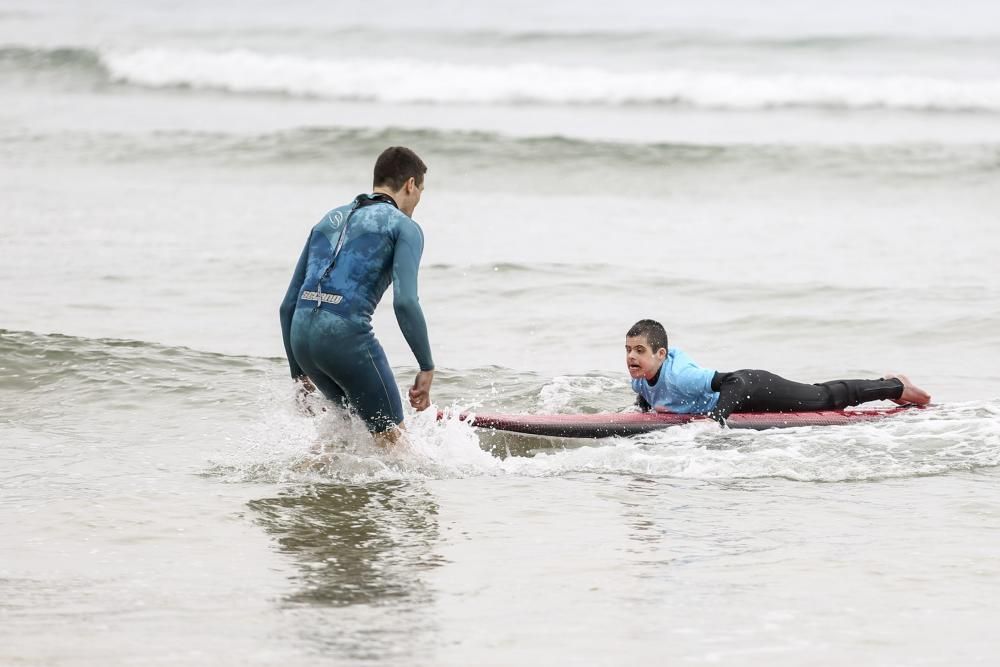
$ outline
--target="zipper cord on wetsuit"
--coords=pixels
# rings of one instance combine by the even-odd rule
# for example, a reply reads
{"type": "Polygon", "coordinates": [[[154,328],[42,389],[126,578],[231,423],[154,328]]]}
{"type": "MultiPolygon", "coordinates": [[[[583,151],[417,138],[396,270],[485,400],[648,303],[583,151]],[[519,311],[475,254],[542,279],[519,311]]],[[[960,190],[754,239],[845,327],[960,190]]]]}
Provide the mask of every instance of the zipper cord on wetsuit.
{"type": "Polygon", "coordinates": [[[377,203],[386,203],[390,204],[398,210],[398,206],[393,198],[387,195],[381,193],[377,193],[369,197],[362,195],[356,197],[351,208],[344,221],[340,235],[331,259],[330,263],[317,282],[316,295],[316,304],[315,309],[319,309],[323,301],[323,294],[321,285],[322,281],[327,278],[334,267],[338,256],[346,240],[346,234],[349,221],[354,212],[359,208],[377,203]]]}
{"type": "Polygon", "coordinates": [[[351,209],[345,218],[338,241],[335,248],[329,265],[317,281],[316,294],[316,302],[315,309],[319,309],[323,303],[322,281],[327,278],[334,267],[338,256],[345,242],[348,224],[352,215],[359,207],[360,199],[356,199],[353,204],[351,209]]]}

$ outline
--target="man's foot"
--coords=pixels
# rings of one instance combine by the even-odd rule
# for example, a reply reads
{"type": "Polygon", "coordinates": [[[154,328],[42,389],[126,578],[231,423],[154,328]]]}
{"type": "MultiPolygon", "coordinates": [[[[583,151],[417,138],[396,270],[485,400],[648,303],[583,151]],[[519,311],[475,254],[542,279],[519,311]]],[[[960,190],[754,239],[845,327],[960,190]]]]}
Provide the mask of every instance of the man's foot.
{"type": "Polygon", "coordinates": [[[387,451],[393,450],[397,448],[409,448],[409,441],[406,435],[404,427],[402,424],[385,431],[372,434],[376,445],[387,451]]]}
{"type": "Polygon", "coordinates": [[[897,379],[901,381],[903,385],[903,391],[901,395],[898,399],[889,399],[900,405],[925,405],[930,402],[931,397],[927,392],[913,384],[905,375],[899,374],[885,374],[884,379],[897,379]]]}
{"type": "Polygon", "coordinates": [[[340,458],[337,454],[331,452],[327,452],[314,448],[310,455],[293,464],[290,468],[296,473],[302,474],[311,473],[316,473],[323,474],[328,472],[340,458]]]}

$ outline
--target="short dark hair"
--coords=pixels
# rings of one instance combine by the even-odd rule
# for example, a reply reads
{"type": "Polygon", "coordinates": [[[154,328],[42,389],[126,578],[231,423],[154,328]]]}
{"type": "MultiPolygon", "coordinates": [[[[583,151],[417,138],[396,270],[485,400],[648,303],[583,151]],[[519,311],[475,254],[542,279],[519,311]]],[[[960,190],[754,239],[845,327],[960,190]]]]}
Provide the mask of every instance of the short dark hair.
{"type": "Polygon", "coordinates": [[[409,178],[413,177],[417,186],[422,185],[427,167],[420,157],[411,149],[399,146],[393,146],[384,150],[377,159],[374,168],[373,187],[387,186],[394,192],[399,191],[409,178]]]}
{"type": "Polygon", "coordinates": [[[649,319],[644,319],[635,323],[627,332],[626,337],[635,337],[644,336],[653,352],[657,351],[661,348],[668,350],[668,337],[664,328],[659,322],[649,319]]]}

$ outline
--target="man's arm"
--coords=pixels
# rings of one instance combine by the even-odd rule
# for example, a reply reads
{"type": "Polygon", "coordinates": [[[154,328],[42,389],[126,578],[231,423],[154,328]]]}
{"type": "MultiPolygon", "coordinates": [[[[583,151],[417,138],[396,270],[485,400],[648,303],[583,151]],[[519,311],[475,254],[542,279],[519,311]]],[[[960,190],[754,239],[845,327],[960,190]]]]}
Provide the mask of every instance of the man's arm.
{"type": "Polygon", "coordinates": [[[394,249],[393,267],[394,311],[400,328],[418,363],[420,370],[409,392],[410,404],[418,410],[423,410],[430,405],[430,391],[434,367],[425,319],[419,302],[418,291],[418,269],[423,247],[423,236],[416,224],[403,224],[394,249]]]}
{"type": "Polygon", "coordinates": [[[292,349],[290,338],[291,323],[303,284],[308,259],[309,239],[307,241],[296,266],[290,283],[280,307],[279,312],[283,341],[292,378],[301,379],[306,376],[295,359],[292,349]]]}

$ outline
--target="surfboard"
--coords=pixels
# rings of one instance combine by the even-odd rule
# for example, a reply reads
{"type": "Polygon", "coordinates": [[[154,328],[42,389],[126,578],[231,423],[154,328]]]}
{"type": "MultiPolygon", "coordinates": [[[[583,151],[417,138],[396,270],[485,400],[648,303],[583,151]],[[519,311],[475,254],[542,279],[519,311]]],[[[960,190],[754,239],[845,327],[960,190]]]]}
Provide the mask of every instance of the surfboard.
{"type": "MultiPolygon", "coordinates": [[[[462,413],[458,418],[476,427],[539,436],[575,438],[598,438],[635,435],[694,422],[709,421],[706,416],[650,412],[628,412],[624,413],[562,414],[512,414],[462,413]]],[[[784,413],[733,413],[727,421],[730,428],[759,430],[808,426],[828,426],[881,420],[915,409],[916,405],[904,407],[784,413]]]]}

